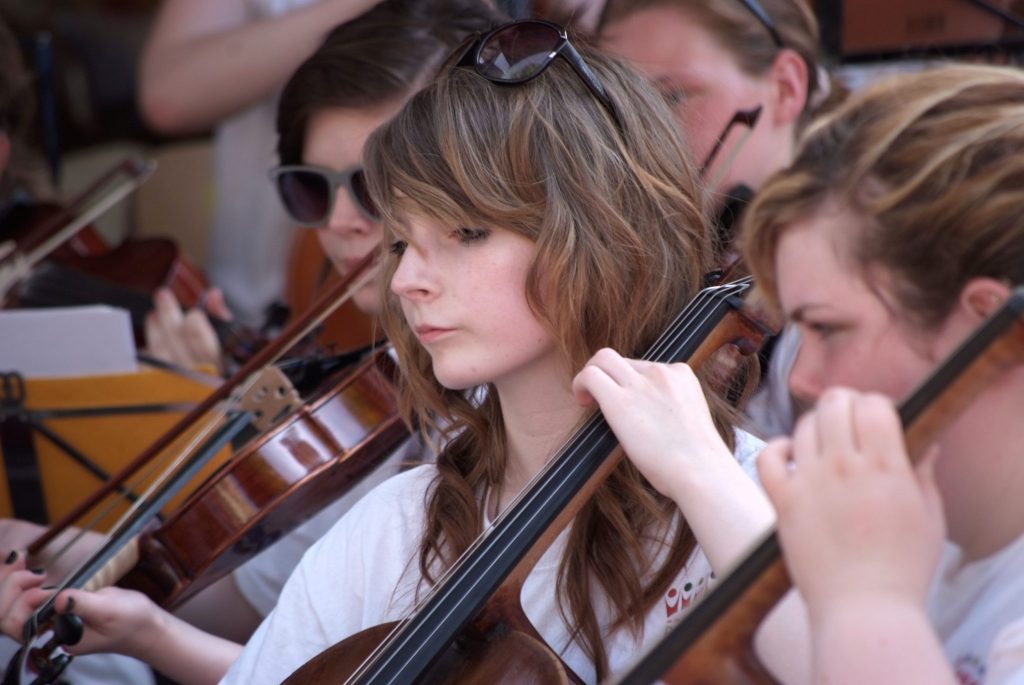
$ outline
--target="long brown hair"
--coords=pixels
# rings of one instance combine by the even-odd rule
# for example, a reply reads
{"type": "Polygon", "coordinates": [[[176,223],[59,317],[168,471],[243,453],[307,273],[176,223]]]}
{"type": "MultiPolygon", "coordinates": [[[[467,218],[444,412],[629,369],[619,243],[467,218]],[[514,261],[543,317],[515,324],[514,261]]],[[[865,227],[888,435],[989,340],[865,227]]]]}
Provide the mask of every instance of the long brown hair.
{"type": "MultiPolygon", "coordinates": [[[[602,18],[602,27],[641,10],[654,7],[676,8],[683,11],[716,39],[719,44],[732,54],[743,71],[754,78],[768,71],[780,49],[766,28],[740,0],[609,0],[602,18]]],[[[758,0],[779,34],[783,47],[797,53],[806,65],[808,77],[806,102],[798,126],[798,131],[821,109],[829,109],[835,100],[843,95],[842,89],[832,82],[825,69],[821,48],[818,22],[810,6],[803,0],[758,0]]]]}
{"type": "MultiPolygon", "coordinates": [[[[697,290],[714,257],[710,235],[703,221],[696,176],[687,161],[671,112],[653,89],[620,62],[580,48],[621,112],[622,132],[574,72],[559,60],[530,83],[512,87],[495,86],[467,69],[453,69],[410,100],[403,112],[373,135],[363,151],[368,179],[391,240],[404,236],[403,221],[411,212],[451,226],[494,226],[527,236],[537,244],[525,295],[536,316],[550,328],[563,360],[567,380],[601,347],[610,346],[627,355],[639,356],[697,290]]],[[[574,521],[559,570],[558,603],[571,635],[593,660],[599,679],[608,673],[603,628],[641,630],[645,613],[660,599],[695,547],[694,537],[672,501],[660,495],[629,462],[623,462],[574,521]],[[606,594],[615,618],[610,626],[601,626],[593,609],[595,592],[606,594]]],[[[434,379],[430,358],[406,325],[395,296],[384,292],[384,325],[402,363],[407,410],[448,439],[438,461],[438,475],[427,504],[427,522],[420,550],[420,572],[431,583],[482,531],[480,496],[500,484],[507,458],[499,395],[492,390],[480,401],[473,392],[447,390],[434,379]]],[[[733,443],[722,405],[714,404],[724,438],[733,443]]],[[[383,282],[385,290],[398,260],[390,257],[383,282]]]]}
{"type": "Polygon", "coordinates": [[[746,213],[742,232],[746,261],[770,298],[776,295],[775,253],[780,239],[791,225],[815,215],[828,201],[863,218],[858,232],[835,236],[848,259],[872,285],[871,267],[881,266],[888,276],[883,295],[902,315],[926,329],[944,321],[970,277],[986,276],[1015,284],[1024,283],[1024,76],[1019,69],[973,66],[947,66],[924,73],[887,79],[857,94],[836,112],[811,126],[792,166],[769,180],[746,213]]]}

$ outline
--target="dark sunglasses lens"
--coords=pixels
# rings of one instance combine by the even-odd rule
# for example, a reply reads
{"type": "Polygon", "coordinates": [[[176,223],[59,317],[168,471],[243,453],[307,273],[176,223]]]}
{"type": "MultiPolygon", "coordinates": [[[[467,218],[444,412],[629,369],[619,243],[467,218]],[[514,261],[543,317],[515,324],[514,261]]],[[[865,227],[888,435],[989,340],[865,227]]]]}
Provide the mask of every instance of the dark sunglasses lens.
{"type": "Polygon", "coordinates": [[[322,223],[326,221],[329,209],[330,183],[326,177],[313,171],[297,170],[283,173],[278,176],[278,190],[287,212],[296,220],[303,223],[322,223]]]}
{"type": "Polygon", "coordinates": [[[354,173],[351,178],[351,187],[354,198],[364,212],[370,217],[375,219],[379,219],[380,215],[375,206],[367,188],[363,171],[359,170],[354,173]]]}
{"type": "Polygon", "coordinates": [[[538,23],[525,22],[511,25],[491,35],[480,48],[476,69],[487,79],[498,82],[518,83],[531,79],[543,70],[549,61],[551,53],[558,47],[561,38],[557,30],[550,26],[538,23]]]}

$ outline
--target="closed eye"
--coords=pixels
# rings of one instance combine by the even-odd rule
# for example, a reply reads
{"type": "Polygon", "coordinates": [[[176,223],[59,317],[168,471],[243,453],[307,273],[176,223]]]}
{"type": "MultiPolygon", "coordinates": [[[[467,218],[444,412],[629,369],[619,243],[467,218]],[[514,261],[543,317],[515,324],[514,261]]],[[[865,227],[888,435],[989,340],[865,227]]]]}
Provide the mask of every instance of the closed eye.
{"type": "Polygon", "coordinates": [[[490,230],[483,228],[459,227],[452,232],[452,236],[460,242],[466,243],[481,240],[485,238],[490,234],[490,230]]]}

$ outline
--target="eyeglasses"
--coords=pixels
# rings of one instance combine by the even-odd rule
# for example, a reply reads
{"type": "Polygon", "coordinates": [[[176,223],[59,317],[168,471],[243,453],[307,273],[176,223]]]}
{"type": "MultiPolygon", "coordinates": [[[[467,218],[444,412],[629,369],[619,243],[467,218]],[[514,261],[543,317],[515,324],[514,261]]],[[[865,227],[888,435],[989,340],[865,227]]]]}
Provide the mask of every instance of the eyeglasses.
{"type": "Polygon", "coordinates": [[[446,61],[442,71],[456,67],[472,67],[482,77],[494,83],[512,85],[522,84],[535,78],[551,65],[557,56],[565,59],[592,93],[610,114],[621,131],[622,125],[620,115],[600,81],[577,50],[569,41],[565,29],[556,24],[542,20],[528,19],[508,23],[482,35],[471,36],[458,47],[446,61]]]}
{"type": "Polygon", "coordinates": [[[759,105],[749,110],[739,110],[734,113],[699,168],[700,177],[704,177],[707,171],[717,156],[720,152],[726,138],[733,128],[737,126],[745,126],[748,132],[752,131],[760,117],[763,107],[759,105]]]}
{"type": "Polygon", "coordinates": [[[322,227],[328,222],[334,207],[337,187],[344,186],[357,209],[366,218],[372,221],[380,221],[380,216],[367,190],[363,169],[359,166],[340,171],[312,165],[284,165],[269,170],[269,176],[277,190],[283,205],[292,220],[303,226],[322,227]]]}
{"type": "Polygon", "coordinates": [[[768,14],[757,0],[739,0],[757,19],[764,27],[770,35],[774,44],[781,50],[784,46],[781,36],[773,22],[768,14]]]}

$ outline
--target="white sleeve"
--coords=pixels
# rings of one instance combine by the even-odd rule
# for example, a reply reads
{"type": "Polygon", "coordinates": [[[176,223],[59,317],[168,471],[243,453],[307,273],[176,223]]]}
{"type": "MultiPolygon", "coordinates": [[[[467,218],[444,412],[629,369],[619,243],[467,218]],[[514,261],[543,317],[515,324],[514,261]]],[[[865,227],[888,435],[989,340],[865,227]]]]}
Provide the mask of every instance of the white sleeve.
{"type": "Polygon", "coordinates": [[[734,456],[746,474],[757,484],[761,486],[756,466],[757,457],[765,446],[764,442],[750,433],[740,429],[734,429],[735,439],[734,456]]]}
{"type": "Polygon", "coordinates": [[[411,609],[414,595],[406,585],[416,586],[420,575],[409,571],[422,533],[425,490],[437,470],[426,465],[395,476],[364,497],[325,535],[309,549],[285,584],[276,606],[261,624],[222,681],[222,685],[277,685],[305,663],[328,647],[359,631],[403,616],[411,609]]]}

